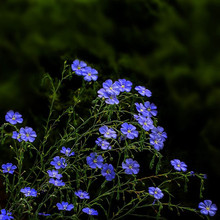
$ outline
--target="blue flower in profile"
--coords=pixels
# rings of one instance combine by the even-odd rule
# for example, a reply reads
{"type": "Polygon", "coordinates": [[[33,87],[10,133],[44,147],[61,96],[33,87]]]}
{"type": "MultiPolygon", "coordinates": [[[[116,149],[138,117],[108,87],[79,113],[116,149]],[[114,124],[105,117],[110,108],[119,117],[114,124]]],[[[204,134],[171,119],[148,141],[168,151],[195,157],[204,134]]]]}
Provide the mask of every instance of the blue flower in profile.
{"type": "Polygon", "coordinates": [[[102,89],[98,90],[98,97],[103,98],[104,99],[109,97],[109,96],[105,89],[104,88],[100,88],[102,89]]]}
{"type": "Polygon", "coordinates": [[[138,137],[138,131],[136,131],[136,127],[131,124],[125,123],[122,124],[121,132],[129,139],[135,139],[133,138],[138,137]]]}
{"type": "Polygon", "coordinates": [[[2,165],[3,173],[8,173],[13,174],[15,169],[18,167],[16,166],[11,163],[6,163],[8,164],[4,164],[2,165]]]}
{"type": "Polygon", "coordinates": [[[5,116],[5,120],[11,124],[14,125],[18,123],[22,123],[23,121],[22,116],[19,112],[15,112],[12,110],[11,110],[7,112],[5,116]]]}
{"type": "Polygon", "coordinates": [[[156,187],[149,187],[148,190],[150,195],[154,196],[154,198],[158,200],[159,199],[163,198],[164,194],[162,193],[161,189],[157,188],[159,187],[154,188],[156,187]]]}
{"type": "Polygon", "coordinates": [[[153,122],[151,118],[147,117],[147,118],[141,116],[138,121],[141,126],[142,124],[143,129],[147,131],[149,131],[149,130],[154,128],[153,122]]]}
{"type": "Polygon", "coordinates": [[[74,205],[73,204],[69,204],[68,202],[61,201],[63,202],[59,203],[56,204],[59,210],[71,211],[74,207],[74,205]]]}
{"type": "Polygon", "coordinates": [[[57,170],[48,170],[47,172],[49,176],[50,177],[60,179],[62,178],[62,174],[59,174],[57,170]]]}
{"type": "Polygon", "coordinates": [[[57,169],[64,168],[68,165],[65,163],[66,161],[64,158],[57,156],[55,157],[54,157],[50,164],[54,166],[56,170],[57,169]]]}
{"type": "Polygon", "coordinates": [[[200,202],[198,206],[198,208],[202,209],[200,211],[201,214],[206,215],[214,216],[216,214],[217,208],[216,204],[212,204],[212,201],[210,200],[204,200],[204,202],[200,202]]]}
{"type": "Polygon", "coordinates": [[[56,186],[65,186],[65,184],[62,180],[58,179],[50,178],[49,183],[50,183],[56,186]]]}
{"type": "Polygon", "coordinates": [[[108,104],[113,105],[114,104],[118,104],[119,102],[119,100],[118,100],[116,95],[114,94],[106,93],[106,98],[105,102],[108,104]]]}
{"type": "Polygon", "coordinates": [[[82,209],[83,212],[88,214],[89,215],[98,215],[98,211],[94,209],[87,207],[82,209]]]}
{"type": "Polygon", "coordinates": [[[106,179],[108,181],[110,181],[115,178],[115,174],[114,169],[112,165],[113,164],[106,164],[108,163],[104,164],[102,168],[101,173],[106,179]]]}
{"type": "Polygon", "coordinates": [[[21,134],[16,131],[13,131],[13,133],[12,138],[18,140],[20,143],[22,141],[21,136],[21,134]]]}
{"type": "Polygon", "coordinates": [[[38,213],[38,215],[45,216],[50,216],[52,214],[42,213],[38,213]]]}
{"type": "Polygon", "coordinates": [[[11,217],[12,213],[5,210],[6,209],[1,209],[0,220],[7,220],[14,219],[14,218],[12,215],[11,217]]]}
{"type": "Polygon", "coordinates": [[[111,128],[108,128],[107,126],[103,126],[99,128],[99,132],[104,135],[105,138],[112,138],[116,139],[117,135],[115,131],[111,128]]]}
{"type": "Polygon", "coordinates": [[[121,93],[122,92],[130,92],[132,88],[132,82],[129,81],[125,79],[119,79],[119,80],[115,82],[118,87],[121,93]]]}
{"type": "Polygon", "coordinates": [[[170,161],[172,166],[173,166],[175,170],[180,171],[185,171],[183,172],[187,171],[187,166],[183,161],[182,163],[179,159],[175,159],[170,161]]]}
{"type": "Polygon", "coordinates": [[[81,199],[90,199],[89,193],[85,192],[87,191],[77,190],[79,191],[75,192],[75,195],[79,197],[81,199]]]}
{"type": "Polygon", "coordinates": [[[154,103],[151,103],[148,101],[144,103],[144,105],[146,109],[147,110],[143,112],[143,115],[147,117],[150,117],[158,115],[157,114],[157,109],[156,111],[157,107],[154,103]]]}
{"type": "Polygon", "coordinates": [[[150,144],[153,145],[154,149],[156,149],[158,151],[163,149],[164,145],[164,139],[161,138],[154,134],[150,134],[150,144]]]}
{"type": "Polygon", "coordinates": [[[167,138],[167,134],[168,133],[164,132],[164,128],[160,126],[156,126],[158,127],[154,127],[151,131],[152,133],[157,135],[159,137],[163,139],[166,139],[167,138]]]}
{"type": "Polygon", "coordinates": [[[137,91],[139,91],[137,92],[143,96],[151,97],[152,94],[151,91],[142,86],[136,86],[135,89],[137,91]]]}
{"type": "Polygon", "coordinates": [[[87,81],[93,81],[91,80],[96,81],[98,77],[98,75],[97,77],[98,73],[97,70],[94,69],[90,67],[85,67],[82,71],[82,76],[84,76],[84,80],[87,81]]]}
{"type": "Polygon", "coordinates": [[[110,143],[105,140],[101,139],[103,138],[99,138],[94,142],[99,146],[100,146],[102,150],[108,150],[109,149],[110,151],[111,148],[110,143]]]}
{"type": "Polygon", "coordinates": [[[35,131],[30,127],[25,126],[27,127],[23,128],[21,128],[20,131],[21,139],[26,142],[29,141],[29,142],[33,142],[37,136],[35,131]]]}
{"type": "Polygon", "coordinates": [[[90,156],[87,156],[86,161],[87,159],[87,163],[92,169],[101,168],[102,168],[103,164],[103,159],[101,155],[97,156],[97,153],[93,152],[94,153],[90,153],[90,156]]]}
{"type": "Polygon", "coordinates": [[[61,151],[59,151],[67,156],[68,157],[76,155],[75,154],[73,151],[72,153],[70,148],[67,148],[63,146],[61,151]]]}
{"type": "Polygon", "coordinates": [[[36,197],[37,195],[37,191],[36,190],[29,187],[24,187],[26,188],[23,188],[19,191],[22,192],[25,196],[26,197],[31,197],[29,196],[36,197]]]}
{"type": "Polygon", "coordinates": [[[137,174],[139,172],[139,168],[140,166],[137,161],[134,160],[130,158],[128,160],[127,158],[125,162],[126,163],[122,162],[122,168],[125,169],[125,173],[128,174],[137,174]]]}
{"type": "Polygon", "coordinates": [[[118,95],[120,94],[120,90],[118,85],[116,84],[118,83],[112,83],[114,82],[110,79],[108,80],[107,80],[103,83],[103,87],[106,91],[108,93],[111,95],[118,95]]]}
{"type": "Polygon", "coordinates": [[[72,70],[76,73],[74,74],[81,76],[82,74],[83,69],[88,65],[83,61],[79,61],[77,58],[76,60],[74,60],[72,65],[71,66],[72,70]]]}

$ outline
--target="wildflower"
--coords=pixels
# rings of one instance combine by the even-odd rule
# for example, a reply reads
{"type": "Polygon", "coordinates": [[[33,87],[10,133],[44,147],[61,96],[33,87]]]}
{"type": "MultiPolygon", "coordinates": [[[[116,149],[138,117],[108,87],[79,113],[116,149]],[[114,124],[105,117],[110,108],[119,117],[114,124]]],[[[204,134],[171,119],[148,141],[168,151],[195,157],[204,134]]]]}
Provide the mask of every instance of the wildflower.
{"type": "Polygon", "coordinates": [[[3,173],[8,173],[13,174],[15,169],[18,167],[16,166],[11,163],[6,163],[8,164],[4,164],[2,165],[3,173]]]}
{"type": "Polygon", "coordinates": [[[167,134],[168,133],[164,132],[164,128],[159,126],[158,127],[154,127],[151,132],[154,134],[155,134],[159,137],[163,139],[166,139],[167,138],[167,134]]]}
{"type": "Polygon", "coordinates": [[[110,151],[111,148],[110,143],[105,140],[101,139],[103,138],[99,138],[94,142],[99,146],[100,146],[102,150],[106,150],[109,149],[110,151]]]}
{"type": "Polygon", "coordinates": [[[100,88],[102,89],[98,90],[98,97],[103,98],[108,98],[108,95],[105,89],[104,88],[100,88]]]}
{"type": "Polygon", "coordinates": [[[47,172],[49,175],[49,177],[60,179],[62,178],[62,174],[59,174],[57,170],[51,170],[53,171],[49,170],[47,172]]]}
{"type": "Polygon", "coordinates": [[[5,210],[6,209],[1,209],[0,220],[7,220],[14,219],[14,218],[12,215],[11,217],[12,213],[5,210]]]}
{"type": "Polygon", "coordinates": [[[81,76],[82,74],[83,69],[88,65],[83,61],[79,61],[77,58],[76,60],[74,60],[72,65],[71,66],[72,70],[76,73],[74,74],[81,76]]]}
{"type": "Polygon", "coordinates": [[[154,196],[155,199],[161,199],[164,195],[161,190],[161,188],[160,190],[157,186],[156,188],[154,187],[149,187],[148,190],[150,195],[154,196]]]}
{"type": "Polygon", "coordinates": [[[103,87],[106,91],[108,93],[111,95],[118,95],[120,94],[120,90],[118,85],[116,84],[118,83],[112,83],[114,82],[110,79],[108,80],[107,80],[103,83],[103,87]]]}
{"type": "Polygon", "coordinates": [[[16,131],[13,131],[13,133],[12,138],[15,139],[17,139],[20,143],[22,141],[21,136],[21,134],[16,131]]]}
{"type": "Polygon", "coordinates": [[[37,191],[34,189],[29,188],[31,187],[26,187],[20,190],[20,192],[22,192],[25,196],[26,197],[32,196],[35,197],[37,196],[37,191]]]}
{"type": "Polygon", "coordinates": [[[119,100],[118,100],[116,95],[114,94],[106,93],[106,98],[105,102],[108,104],[114,105],[112,104],[118,104],[119,102],[119,100]]]}
{"type": "Polygon", "coordinates": [[[142,86],[136,86],[135,89],[137,91],[139,91],[137,92],[143,96],[151,97],[152,94],[151,91],[142,86]]]}
{"type": "Polygon", "coordinates": [[[22,116],[19,112],[15,112],[12,110],[11,110],[7,112],[5,116],[5,120],[11,124],[14,125],[18,123],[22,123],[23,121],[22,116]]]}
{"type": "Polygon", "coordinates": [[[103,165],[101,173],[106,179],[108,181],[110,181],[115,178],[115,174],[114,169],[112,165],[113,164],[107,164],[107,163],[103,165]]]}
{"type": "Polygon", "coordinates": [[[21,128],[20,131],[21,139],[26,142],[29,141],[29,142],[33,142],[37,136],[35,131],[30,127],[25,126],[27,127],[23,128],[21,128]]]}
{"type": "Polygon", "coordinates": [[[186,171],[187,169],[187,165],[183,162],[182,162],[178,159],[173,159],[175,160],[171,160],[171,165],[173,166],[175,170],[180,171],[186,171]]]}
{"type": "Polygon", "coordinates": [[[63,146],[61,151],[59,151],[67,156],[68,157],[76,155],[75,154],[73,151],[72,153],[70,148],[67,148],[63,146]]]}
{"type": "Polygon", "coordinates": [[[124,79],[119,79],[119,80],[115,82],[118,87],[121,93],[122,92],[130,92],[132,87],[132,82],[129,81],[124,79]]]}
{"type": "Polygon", "coordinates": [[[65,159],[61,157],[57,156],[55,157],[54,157],[50,164],[54,166],[56,170],[57,169],[64,168],[68,165],[65,163],[65,159]]]}
{"type": "Polygon", "coordinates": [[[79,191],[75,192],[75,195],[79,197],[81,199],[90,199],[89,193],[85,192],[87,191],[77,190],[79,191]]]}
{"type": "Polygon", "coordinates": [[[68,202],[61,201],[63,202],[59,203],[56,204],[59,210],[63,210],[70,211],[74,208],[74,205],[73,204],[69,204],[68,202]]]}
{"type": "Polygon", "coordinates": [[[42,213],[38,213],[38,215],[46,216],[50,216],[52,214],[42,213]]]}
{"type": "Polygon", "coordinates": [[[139,113],[144,114],[142,113],[147,111],[146,110],[145,106],[141,103],[135,103],[136,108],[139,113]]]}
{"type": "Polygon", "coordinates": [[[88,214],[89,215],[98,215],[98,211],[94,209],[86,207],[87,208],[83,208],[82,210],[83,212],[88,214]]]}
{"type": "Polygon", "coordinates": [[[202,209],[200,210],[201,214],[206,215],[214,216],[216,214],[217,208],[216,204],[212,204],[212,201],[210,200],[204,200],[204,202],[200,202],[198,206],[198,208],[202,209]]]}
{"type": "Polygon", "coordinates": [[[154,149],[156,149],[158,151],[162,149],[163,149],[164,145],[164,140],[156,135],[152,134],[150,134],[150,144],[153,145],[154,149]]]}
{"type": "Polygon", "coordinates": [[[151,118],[147,117],[147,118],[141,116],[138,121],[139,124],[142,125],[143,129],[147,131],[149,131],[149,130],[154,128],[153,122],[151,118]]]}
{"type": "Polygon", "coordinates": [[[121,132],[126,135],[128,139],[135,139],[133,138],[138,137],[138,131],[136,131],[136,127],[131,124],[125,123],[122,124],[121,132]]]}
{"type": "Polygon", "coordinates": [[[50,178],[49,183],[50,183],[56,186],[65,186],[65,184],[62,180],[58,179],[50,178]]]}
{"type": "Polygon", "coordinates": [[[97,153],[94,153],[94,152],[89,155],[91,156],[87,156],[86,161],[87,159],[87,163],[91,168],[95,169],[98,168],[102,168],[103,162],[102,164],[103,160],[103,159],[101,155],[97,156],[97,153]]]}
{"type": "Polygon", "coordinates": [[[128,174],[137,174],[139,172],[139,168],[140,166],[137,161],[132,160],[134,159],[128,158],[130,159],[126,159],[125,164],[123,161],[122,164],[122,168],[125,169],[125,173],[128,174]]]}
{"type": "Polygon", "coordinates": [[[146,117],[150,117],[158,115],[157,114],[157,110],[154,109],[157,109],[156,105],[153,103],[151,103],[148,101],[144,103],[144,105],[146,109],[147,110],[143,112],[143,115],[146,117]]]}
{"type": "Polygon", "coordinates": [[[97,70],[94,69],[90,67],[85,67],[82,71],[82,76],[84,76],[84,80],[87,81],[93,81],[91,80],[96,81],[98,77],[98,75],[97,77],[98,73],[97,70]]]}
{"type": "Polygon", "coordinates": [[[99,128],[99,132],[104,135],[105,138],[112,138],[116,139],[117,136],[115,131],[112,129],[107,127],[107,126],[103,126],[99,128]]]}

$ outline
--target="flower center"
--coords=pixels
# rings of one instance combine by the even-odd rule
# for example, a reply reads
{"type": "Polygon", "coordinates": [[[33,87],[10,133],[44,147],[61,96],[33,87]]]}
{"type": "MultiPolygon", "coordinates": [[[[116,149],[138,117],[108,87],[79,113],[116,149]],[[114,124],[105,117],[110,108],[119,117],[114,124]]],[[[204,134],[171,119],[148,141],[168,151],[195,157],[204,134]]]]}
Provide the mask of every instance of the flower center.
{"type": "Polygon", "coordinates": [[[79,70],[82,68],[79,66],[76,68],[79,70]]]}
{"type": "Polygon", "coordinates": [[[10,171],[10,168],[7,168],[8,171],[10,171]]]}
{"type": "Polygon", "coordinates": [[[129,169],[132,169],[133,168],[131,164],[129,167],[129,169]]]}
{"type": "Polygon", "coordinates": [[[145,125],[147,125],[146,121],[144,124],[145,125]]]}
{"type": "Polygon", "coordinates": [[[105,134],[109,135],[111,133],[108,132],[105,134]]]}
{"type": "Polygon", "coordinates": [[[89,209],[89,213],[87,214],[91,215],[92,214],[92,210],[89,209]]]}
{"type": "Polygon", "coordinates": [[[157,194],[159,192],[156,191],[153,193],[157,194]]]}
{"type": "Polygon", "coordinates": [[[29,137],[31,135],[27,133],[26,136],[29,137]]]}
{"type": "Polygon", "coordinates": [[[112,90],[114,88],[111,87],[108,89],[112,90]]]}
{"type": "Polygon", "coordinates": [[[146,110],[151,111],[151,108],[149,108],[146,110]]]}
{"type": "Polygon", "coordinates": [[[97,159],[94,159],[93,162],[96,163],[97,163],[97,159]]]}
{"type": "Polygon", "coordinates": [[[88,76],[91,76],[91,73],[88,73],[88,76]]]}
{"type": "Polygon", "coordinates": [[[180,167],[180,164],[177,164],[177,167],[180,167]]]}
{"type": "Polygon", "coordinates": [[[131,133],[131,130],[129,130],[126,132],[131,133]]]}
{"type": "Polygon", "coordinates": [[[15,120],[16,119],[14,115],[12,118],[12,120],[15,120]]]}
{"type": "Polygon", "coordinates": [[[209,211],[210,209],[210,207],[206,207],[206,210],[209,211]]]}
{"type": "Polygon", "coordinates": [[[58,162],[57,165],[60,166],[61,164],[61,162],[58,162]]]}
{"type": "Polygon", "coordinates": [[[123,85],[120,87],[125,88],[125,85],[123,85]]]}
{"type": "Polygon", "coordinates": [[[105,172],[108,174],[112,173],[111,172],[109,169],[105,172]]]}
{"type": "Polygon", "coordinates": [[[67,206],[68,205],[63,205],[63,209],[66,210],[67,206]]]}

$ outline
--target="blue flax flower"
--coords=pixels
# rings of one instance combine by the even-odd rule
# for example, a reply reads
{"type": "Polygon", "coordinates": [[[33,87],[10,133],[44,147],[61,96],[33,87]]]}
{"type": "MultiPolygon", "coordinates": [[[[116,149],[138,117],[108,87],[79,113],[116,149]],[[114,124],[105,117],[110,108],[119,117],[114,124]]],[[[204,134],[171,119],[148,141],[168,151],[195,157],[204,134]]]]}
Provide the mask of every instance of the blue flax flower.
{"type": "Polygon", "coordinates": [[[137,92],[143,96],[151,97],[152,94],[151,91],[142,86],[136,86],[135,89],[137,91],[139,91],[137,92]]]}
{"type": "Polygon", "coordinates": [[[94,142],[99,146],[100,146],[102,150],[108,150],[109,149],[110,151],[111,148],[110,143],[105,140],[101,139],[103,138],[99,138],[94,142]]]}
{"type": "Polygon", "coordinates": [[[132,88],[132,82],[129,81],[125,79],[119,79],[119,80],[115,82],[118,87],[121,93],[122,92],[130,92],[132,88]]]}
{"type": "Polygon", "coordinates": [[[21,134],[16,131],[13,131],[13,133],[12,138],[18,140],[20,143],[22,141],[21,136],[21,134]]]}
{"type": "Polygon", "coordinates": [[[86,207],[87,208],[83,208],[82,210],[83,212],[88,214],[89,215],[98,215],[98,211],[94,209],[86,207]]]}
{"type": "Polygon", "coordinates": [[[45,216],[50,216],[52,214],[42,213],[38,213],[38,215],[45,216]]]}
{"type": "Polygon", "coordinates": [[[85,192],[87,191],[77,190],[79,191],[75,192],[75,195],[79,197],[81,199],[90,199],[89,193],[85,192]]]}
{"type": "Polygon", "coordinates": [[[101,168],[102,168],[103,164],[102,161],[103,163],[103,159],[101,155],[97,156],[97,153],[93,152],[94,153],[90,153],[90,156],[87,156],[86,161],[87,159],[87,163],[92,169],[101,168]]]}
{"type": "Polygon", "coordinates": [[[49,175],[49,177],[60,179],[62,178],[62,174],[59,174],[57,170],[48,170],[47,172],[49,175]]]}
{"type": "Polygon", "coordinates": [[[139,168],[140,166],[137,161],[132,160],[134,159],[128,158],[130,159],[126,159],[125,164],[123,161],[122,164],[122,168],[125,169],[125,173],[128,174],[137,174],[139,172],[139,168]]]}
{"type": "Polygon", "coordinates": [[[88,65],[83,61],[80,61],[77,59],[75,60],[74,60],[72,65],[71,66],[72,70],[76,73],[74,74],[81,76],[79,75],[83,75],[82,74],[83,69],[88,65]]]}
{"type": "Polygon", "coordinates": [[[8,164],[4,164],[2,165],[3,173],[8,173],[13,174],[15,169],[18,167],[16,166],[11,163],[6,163],[8,164]]]}
{"type": "Polygon", "coordinates": [[[1,209],[0,220],[7,220],[14,219],[14,218],[12,215],[11,217],[12,213],[5,210],[6,209],[1,209]]]}
{"type": "Polygon", "coordinates": [[[91,80],[96,81],[98,77],[98,75],[97,77],[98,73],[97,70],[94,69],[90,67],[85,67],[82,71],[82,76],[84,76],[84,80],[87,81],[93,81],[91,80]]]}
{"type": "Polygon", "coordinates": [[[25,126],[27,127],[23,128],[21,128],[20,131],[21,139],[26,142],[29,141],[29,142],[33,142],[37,136],[35,131],[30,127],[25,126]]]}
{"type": "Polygon", "coordinates": [[[182,163],[179,159],[175,159],[170,161],[172,166],[173,166],[175,170],[180,171],[184,171],[184,173],[187,169],[187,165],[183,162],[182,163]]]}
{"type": "Polygon", "coordinates": [[[109,97],[108,94],[104,88],[100,88],[102,89],[98,90],[98,97],[103,98],[104,99],[109,97]]]}
{"type": "Polygon", "coordinates": [[[155,199],[161,199],[164,195],[161,190],[161,188],[160,190],[157,186],[156,188],[154,187],[149,187],[148,190],[150,195],[154,196],[155,199]]]}
{"type": "Polygon", "coordinates": [[[54,157],[50,164],[54,166],[56,170],[57,169],[64,168],[68,165],[64,162],[66,162],[64,158],[57,156],[55,157],[54,157]]]}
{"type": "Polygon", "coordinates": [[[104,135],[105,138],[112,138],[116,139],[117,135],[115,131],[111,128],[108,128],[107,126],[103,126],[99,128],[99,132],[104,135]]]}
{"type": "Polygon", "coordinates": [[[156,149],[158,151],[163,149],[164,145],[164,139],[161,138],[154,134],[150,134],[150,144],[153,145],[154,149],[156,149]]]}
{"type": "Polygon", "coordinates": [[[61,151],[59,151],[67,156],[68,157],[76,155],[75,154],[73,151],[72,153],[70,148],[67,148],[63,146],[61,151]]]}
{"type": "Polygon", "coordinates": [[[214,216],[215,215],[217,210],[217,207],[214,203],[213,205],[211,200],[204,200],[204,202],[200,202],[198,206],[198,208],[202,209],[200,210],[201,214],[206,215],[214,216]]]}
{"type": "Polygon", "coordinates": [[[107,163],[103,165],[101,173],[106,179],[108,181],[110,181],[115,178],[115,174],[114,169],[112,165],[113,164],[107,164],[107,163]]]}
{"type": "Polygon", "coordinates": [[[22,123],[23,121],[22,116],[19,112],[15,112],[12,110],[11,110],[7,112],[5,116],[5,120],[11,124],[14,125],[18,123],[22,123]]]}
{"type": "Polygon", "coordinates": [[[70,211],[74,208],[74,205],[73,204],[69,204],[68,202],[61,201],[63,202],[59,203],[56,204],[59,210],[63,210],[70,211]]]}
{"type": "Polygon", "coordinates": [[[142,125],[143,129],[147,131],[149,131],[149,130],[154,128],[153,121],[151,118],[147,117],[147,118],[140,116],[139,120],[138,121],[139,124],[142,125]]]}
{"type": "MultiPolygon", "coordinates": [[[[147,111],[146,110],[145,106],[141,103],[135,103],[136,108],[139,113],[143,115],[143,113],[147,111]]],[[[145,113],[145,114],[146,114],[147,113],[145,113]]]]}
{"type": "Polygon", "coordinates": [[[119,102],[119,100],[118,100],[116,95],[114,94],[106,93],[106,98],[105,103],[112,105],[114,104],[118,104],[119,102]]]}
{"type": "Polygon", "coordinates": [[[116,84],[118,83],[112,83],[114,82],[110,79],[108,80],[107,80],[103,83],[103,87],[106,91],[108,93],[112,95],[118,95],[120,94],[120,90],[118,85],[116,84]]]}
{"type": "Polygon", "coordinates": [[[158,115],[157,114],[157,109],[156,111],[157,107],[154,103],[151,103],[148,101],[144,103],[144,105],[146,109],[147,110],[143,112],[143,115],[147,117],[150,117],[158,115]]]}
{"type": "Polygon", "coordinates": [[[37,191],[36,190],[29,187],[24,187],[26,188],[23,188],[19,191],[22,192],[25,196],[26,197],[30,197],[28,196],[36,197],[37,195],[37,191]]]}
{"type": "Polygon", "coordinates": [[[135,139],[133,138],[138,137],[138,131],[136,131],[136,127],[131,124],[125,123],[122,124],[121,132],[129,139],[135,139]]]}
{"type": "Polygon", "coordinates": [[[167,134],[168,133],[164,132],[164,128],[159,126],[158,127],[154,127],[152,130],[152,133],[157,135],[159,137],[165,140],[167,138],[167,134]]]}
{"type": "Polygon", "coordinates": [[[58,179],[50,178],[49,183],[50,183],[56,186],[65,186],[65,184],[62,180],[58,179]]]}

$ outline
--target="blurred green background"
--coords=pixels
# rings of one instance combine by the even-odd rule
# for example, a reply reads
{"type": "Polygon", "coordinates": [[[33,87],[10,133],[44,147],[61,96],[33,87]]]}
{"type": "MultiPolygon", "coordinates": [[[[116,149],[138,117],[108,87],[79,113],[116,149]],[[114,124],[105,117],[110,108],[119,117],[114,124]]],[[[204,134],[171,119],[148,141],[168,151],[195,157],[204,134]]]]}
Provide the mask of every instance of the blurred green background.
{"type": "MultiPolygon", "coordinates": [[[[18,111],[22,114],[28,125],[39,129],[48,112],[47,89],[41,85],[41,80],[44,73],[48,72],[54,77],[59,77],[63,65],[63,61],[67,59],[70,63],[76,58],[86,61],[98,70],[100,82],[110,78],[114,80],[121,78],[129,79],[137,85],[143,85],[150,89],[153,94],[152,101],[158,106],[160,125],[164,127],[169,137],[163,152],[167,160],[178,158],[186,162],[190,170],[207,173],[208,177],[204,199],[212,199],[220,208],[219,197],[220,161],[220,146],[219,142],[220,130],[220,25],[220,0],[214,0],[114,0],[0,0],[0,122],[4,123],[4,114],[11,109],[18,111]]],[[[73,90],[78,87],[78,80],[76,76],[68,86],[69,90],[73,90]]],[[[1,162],[7,162],[8,152],[6,145],[5,148],[0,150],[5,156],[1,155],[1,162]]],[[[190,204],[197,204],[201,201],[198,196],[199,189],[195,189],[196,196],[190,204]]]]}

